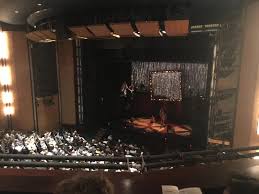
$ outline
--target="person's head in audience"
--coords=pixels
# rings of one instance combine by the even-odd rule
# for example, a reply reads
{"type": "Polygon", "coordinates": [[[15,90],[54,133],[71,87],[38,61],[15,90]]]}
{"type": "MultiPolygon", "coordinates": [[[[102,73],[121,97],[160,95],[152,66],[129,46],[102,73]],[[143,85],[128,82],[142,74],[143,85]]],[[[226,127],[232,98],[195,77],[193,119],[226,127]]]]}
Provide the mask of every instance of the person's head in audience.
{"type": "Polygon", "coordinates": [[[243,175],[234,175],[231,180],[230,183],[226,189],[225,188],[224,194],[259,194],[259,181],[251,177],[243,175]]]}
{"type": "Polygon", "coordinates": [[[78,175],[73,177],[69,179],[64,180],[58,184],[56,190],[55,194],[113,194],[113,186],[109,180],[104,175],[100,174],[101,175],[91,175],[93,176],[85,175],[78,175]]]}

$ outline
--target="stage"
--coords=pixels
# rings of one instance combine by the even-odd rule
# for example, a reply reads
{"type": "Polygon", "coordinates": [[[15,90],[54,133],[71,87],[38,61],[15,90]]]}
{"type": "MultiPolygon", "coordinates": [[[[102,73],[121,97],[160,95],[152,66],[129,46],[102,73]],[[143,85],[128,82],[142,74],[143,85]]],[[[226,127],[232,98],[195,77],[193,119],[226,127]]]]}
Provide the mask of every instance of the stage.
{"type": "Polygon", "coordinates": [[[125,119],[111,122],[109,126],[105,131],[106,135],[112,134],[116,139],[120,139],[130,144],[136,144],[140,147],[144,147],[147,152],[151,154],[156,154],[167,153],[173,151],[190,151],[191,149],[192,140],[191,129],[187,126],[178,125],[174,124],[167,124],[171,127],[169,130],[165,127],[158,123],[153,123],[150,125],[150,118],[143,119],[145,118],[134,118],[136,119],[130,118],[132,119],[125,119]]]}

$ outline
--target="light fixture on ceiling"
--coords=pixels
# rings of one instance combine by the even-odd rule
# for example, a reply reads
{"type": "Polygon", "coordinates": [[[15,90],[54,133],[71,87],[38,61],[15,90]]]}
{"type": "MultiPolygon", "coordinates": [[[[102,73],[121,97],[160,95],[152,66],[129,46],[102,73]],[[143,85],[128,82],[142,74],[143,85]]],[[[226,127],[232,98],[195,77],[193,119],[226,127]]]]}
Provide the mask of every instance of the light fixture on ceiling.
{"type": "Polygon", "coordinates": [[[135,23],[136,22],[131,22],[131,26],[133,30],[133,34],[137,37],[141,37],[141,34],[138,29],[135,23]]]}
{"type": "Polygon", "coordinates": [[[87,37],[77,36],[77,38],[82,39],[89,39],[87,37]]]}
{"type": "Polygon", "coordinates": [[[46,43],[55,42],[57,40],[51,39],[43,39],[45,40],[41,40],[38,42],[46,43]]]}
{"type": "Polygon", "coordinates": [[[116,38],[120,38],[120,35],[113,32],[111,32],[111,35],[116,38]]]}
{"type": "Polygon", "coordinates": [[[17,10],[15,10],[14,13],[17,14],[20,12],[17,10]]]}
{"type": "Polygon", "coordinates": [[[161,36],[165,36],[166,35],[166,31],[164,30],[159,30],[160,37],[161,36]]]}
{"type": "Polygon", "coordinates": [[[159,30],[159,35],[162,36],[163,36],[163,32],[162,34],[161,30],[159,30]]]}
{"type": "Polygon", "coordinates": [[[166,34],[166,31],[164,30],[160,31],[164,34],[166,34]]]}
{"type": "Polygon", "coordinates": [[[141,36],[140,32],[133,31],[133,34],[137,37],[141,37],[141,36]]]}
{"type": "Polygon", "coordinates": [[[106,24],[106,26],[109,30],[111,35],[112,36],[116,38],[120,38],[120,35],[114,32],[114,31],[109,24],[106,24]]]}
{"type": "Polygon", "coordinates": [[[167,34],[165,29],[165,25],[163,21],[160,21],[159,24],[159,29],[160,27],[159,31],[159,35],[162,36],[166,36],[166,34],[167,34]]]}
{"type": "Polygon", "coordinates": [[[38,6],[42,6],[42,3],[37,3],[38,6]]]}

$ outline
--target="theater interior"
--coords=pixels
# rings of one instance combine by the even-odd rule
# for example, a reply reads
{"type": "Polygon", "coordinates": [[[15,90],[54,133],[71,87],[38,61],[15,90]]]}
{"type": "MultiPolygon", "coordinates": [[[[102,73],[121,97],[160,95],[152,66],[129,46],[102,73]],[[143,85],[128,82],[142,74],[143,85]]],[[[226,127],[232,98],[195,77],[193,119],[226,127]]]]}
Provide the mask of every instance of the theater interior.
{"type": "Polygon", "coordinates": [[[247,0],[129,0],[122,1],[82,0],[0,0],[0,176],[0,193],[15,193],[20,194],[39,193],[50,194],[55,192],[56,185],[62,180],[78,173],[90,175],[101,173],[108,177],[114,185],[115,193],[138,194],[145,192],[152,194],[166,193],[162,188],[166,185],[175,185],[180,188],[198,187],[206,194],[222,193],[232,175],[239,171],[259,180],[259,56],[257,52],[259,48],[259,2],[247,0]]]}

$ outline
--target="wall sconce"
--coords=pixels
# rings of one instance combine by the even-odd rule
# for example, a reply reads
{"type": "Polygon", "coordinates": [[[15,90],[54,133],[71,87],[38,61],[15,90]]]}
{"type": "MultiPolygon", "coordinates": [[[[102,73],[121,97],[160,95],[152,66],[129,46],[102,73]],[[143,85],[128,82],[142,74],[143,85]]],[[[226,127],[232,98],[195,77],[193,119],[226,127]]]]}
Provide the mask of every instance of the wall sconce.
{"type": "Polygon", "coordinates": [[[8,42],[8,37],[6,32],[1,32],[0,30],[0,59],[7,59],[9,57],[8,42]]]}
{"type": "Polygon", "coordinates": [[[13,93],[9,91],[3,91],[2,94],[2,102],[5,104],[10,104],[14,102],[13,93]]]}
{"type": "Polygon", "coordinates": [[[12,116],[14,113],[14,107],[12,106],[7,106],[9,105],[5,106],[3,111],[5,116],[12,116]]]}
{"type": "Polygon", "coordinates": [[[2,86],[10,86],[12,83],[11,75],[11,71],[10,66],[1,66],[0,69],[0,82],[2,86]]]}
{"type": "Polygon", "coordinates": [[[12,115],[14,115],[14,110],[15,110],[13,105],[14,99],[12,91],[10,91],[10,87],[12,83],[11,70],[10,66],[8,64],[7,66],[9,56],[8,41],[8,36],[6,32],[4,32],[0,31],[0,83],[2,87],[2,96],[1,94],[3,105],[4,105],[3,110],[3,112],[7,119],[8,124],[8,128],[12,129],[12,115]]]}

